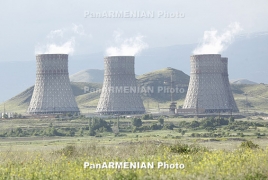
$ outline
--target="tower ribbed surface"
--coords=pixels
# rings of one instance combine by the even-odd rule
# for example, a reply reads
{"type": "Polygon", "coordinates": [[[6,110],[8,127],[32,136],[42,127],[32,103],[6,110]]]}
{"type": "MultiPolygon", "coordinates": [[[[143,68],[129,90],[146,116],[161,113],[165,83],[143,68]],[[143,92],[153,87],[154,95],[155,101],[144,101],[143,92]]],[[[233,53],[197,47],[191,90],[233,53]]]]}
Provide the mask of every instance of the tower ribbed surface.
{"type": "Polygon", "coordinates": [[[207,112],[226,112],[230,111],[235,112],[239,112],[232,94],[229,82],[228,73],[228,58],[221,58],[221,54],[207,54],[205,55],[195,55],[191,56],[191,72],[189,85],[186,97],[183,108],[186,109],[203,109],[207,112]]]}
{"type": "Polygon", "coordinates": [[[34,90],[30,104],[28,108],[28,114],[43,114],[66,113],[74,113],[79,112],[79,110],[72,91],[69,78],[68,67],[68,54],[41,54],[36,56],[37,67],[36,76],[36,81],[35,85],[34,90]]]}
{"type": "Polygon", "coordinates": [[[104,81],[100,98],[97,108],[96,112],[103,114],[141,114],[145,112],[145,109],[141,98],[139,93],[134,89],[137,89],[137,86],[134,69],[134,65],[135,57],[133,56],[109,56],[104,58],[104,64],[105,68],[104,75],[104,81]]]}

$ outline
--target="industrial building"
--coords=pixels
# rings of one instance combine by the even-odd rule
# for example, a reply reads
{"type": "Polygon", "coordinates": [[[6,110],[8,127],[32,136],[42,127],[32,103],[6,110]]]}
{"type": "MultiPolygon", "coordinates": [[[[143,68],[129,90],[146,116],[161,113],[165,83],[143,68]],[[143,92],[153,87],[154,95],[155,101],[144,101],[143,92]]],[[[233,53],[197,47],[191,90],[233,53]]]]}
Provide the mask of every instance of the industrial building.
{"type": "Polygon", "coordinates": [[[96,111],[97,113],[102,114],[116,114],[120,115],[125,114],[144,114],[145,110],[142,99],[141,100],[140,94],[137,90],[137,85],[135,75],[134,65],[135,61],[135,56],[109,56],[104,58],[104,67],[105,65],[104,74],[104,80],[102,90],[96,111]]]}
{"type": "Polygon", "coordinates": [[[47,114],[70,113],[79,113],[79,111],[70,83],[68,69],[68,54],[40,54],[36,56],[37,69],[36,72],[36,80],[33,93],[29,107],[27,112],[30,114],[47,114]]]}
{"type": "Polygon", "coordinates": [[[231,91],[228,74],[228,58],[222,58],[220,54],[202,54],[200,55],[195,55],[191,56],[190,60],[191,64],[191,69],[190,80],[186,97],[183,107],[184,108],[176,112],[181,112],[183,111],[188,112],[203,113],[226,112],[237,112],[239,111],[231,91]],[[200,109],[203,112],[199,112],[200,109]]]}

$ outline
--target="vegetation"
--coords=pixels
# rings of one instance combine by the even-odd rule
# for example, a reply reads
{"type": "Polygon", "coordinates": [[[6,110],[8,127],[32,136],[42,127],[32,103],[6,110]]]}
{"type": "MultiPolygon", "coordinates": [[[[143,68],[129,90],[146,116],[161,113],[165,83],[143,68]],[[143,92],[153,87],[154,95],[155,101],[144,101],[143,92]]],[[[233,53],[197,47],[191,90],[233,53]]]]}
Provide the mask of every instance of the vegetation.
{"type": "Polygon", "coordinates": [[[150,141],[143,141],[143,142],[131,145],[115,146],[102,146],[95,143],[78,145],[68,145],[59,150],[42,151],[42,150],[32,152],[16,151],[0,152],[2,159],[0,163],[1,167],[0,172],[1,179],[145,179],[143,178],[152,179],[227,179],[233,180],[242,179],[267,179],[268,169],[267,170],[268,162],[264,160],[268,158],[268,149],[239,149],[231,151],[221,151],[223,150],[210,151],[207,149],[193,145],[189,145],[178,143],[167,145],[162,143],[158,144],[150,141]],[[95,168],[93,169],[88,166],[83,167],[85,162],[92,164],[99,164],[113,162],[147,162],[154,163],[154,169],[144,168],[129,169],[127,168],[95,168]],[[169,168],[157,167],[159,162],[165,163],[169,165],[178,163],[179,165],[176,169],[175,166],[166,166],[169,168]]]}
{"type": "Polygon", "coordinates": [[[140,118],[133,118],[132,121],[132,125],[136,127],[138,127],[142,126],[142,122],[140,118]]]}

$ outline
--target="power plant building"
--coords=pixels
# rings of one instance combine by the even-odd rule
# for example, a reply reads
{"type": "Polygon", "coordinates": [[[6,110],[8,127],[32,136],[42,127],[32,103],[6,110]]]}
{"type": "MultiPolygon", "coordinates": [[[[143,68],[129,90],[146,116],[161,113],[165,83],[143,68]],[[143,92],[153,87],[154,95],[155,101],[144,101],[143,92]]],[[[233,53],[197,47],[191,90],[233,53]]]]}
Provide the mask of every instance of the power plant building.
{"type": "Polygon", "coordinates": [[[102,114],[119,114],[117,115],[126,114],[143,114],[145,111],[144,105],[139,93],[136,81],[134,68],[135,58],[134,56],[109,56],[104,58],[104,64],[105,68],[104,73],[104,80],[102,90],[96,111],[97,113],[102,114]]]}
{"type": "Polygon", "coordinates": [[[29,107],[27,112],[30,114],[47,114],[68,113],[72,113],[72,114],[80,112],[77,105],[70,83],[68,69],[68,54],[40,54],[36,56],[37,67],[36,74],[36,80],[33,93],[29,107]]]}
{"type": "Polygon", "coordinates": [[[203,54],[201,55],[195,55],[191,56],[190,60],[191,64],[191,71],[190,80],[186,97],[183,107],[183,109],[188,110],[194,109],[198,112],[199,109],[206,113],[221,112],[239,112],[230,87],[228,73],[228,58],[222,58],[220,54],[203,54]]]}

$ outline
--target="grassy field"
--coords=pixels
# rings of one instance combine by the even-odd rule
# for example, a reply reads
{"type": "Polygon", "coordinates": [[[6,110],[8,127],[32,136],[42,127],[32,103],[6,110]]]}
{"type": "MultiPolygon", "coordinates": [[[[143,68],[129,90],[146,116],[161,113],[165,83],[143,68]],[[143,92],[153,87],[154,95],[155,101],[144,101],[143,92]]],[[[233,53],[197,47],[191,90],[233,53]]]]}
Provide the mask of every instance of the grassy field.
{"type": "MultiPolygon", "coordinates": [[[[112,132],[103,132],[95,136],[81,135],[76,132],[74,136],[48,136],[0,137],[0,154],[1,158],[0,167],[0,179],[179,179],[268,179],[268,171],[267,167],[268,163],[268,145],[267,136],[257,137],[256,132],[268,134],[268,127],[258,127],[254,129],[249,128],[243,132],[243,137],[237,136],[238,130],[228,132],[234,136],[216,137],[192,137],[191,133],[207,133],[206,129],[190,129],[184,134],[178,132],[178,128],[163,130],[151,130],[131,132],[131,119],[119,118],[119,127],[120,131],[117,135],[112,132]],[[132,169],[116,168],[100,168],[94,169],[92,164],[101,164],[107,162],[149,162],[154,164],[154,168],[150,169],[146,168],[136,168],[132,169]],[[168,168],[158,167],[158,162],[164,162],[167,164],[179,164],[185,168],[168,168]],[[245,148],[241,147],[241,143],[246,142],[250,140],[260,148],[245,148]],[[85,161],[92,165],[84,169],[85,161]]],[[[88,119],[59,120],[43,118],[41,119],[26,119],[4,120],[0,120],[0,132],[10,131],[19,128],[24,130],[39,129],[44,129],[52,126],[56,128],[73,128],[80,129],[88,125],[88,119]]],[[[197,118],[165,118],[165,124],[173,123],[175,125],[185,122],[193,122],[197,118]]],[[[267,121],[257,117],[251,117],[251,119],[240,119],[234,121],[243,121],[257,123],[266,123],[267,121]]],[[[143,126],[148,126],[157,123],[157,120],[143,120],[143,126]]],[[[118,120],[110,118],[105,120],[113,124],[118,120]]],[[[214,132],[226,131],[223,126],[218,128],[214,132]]]]}

